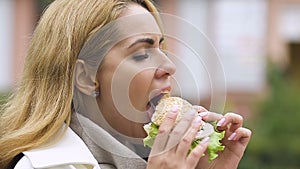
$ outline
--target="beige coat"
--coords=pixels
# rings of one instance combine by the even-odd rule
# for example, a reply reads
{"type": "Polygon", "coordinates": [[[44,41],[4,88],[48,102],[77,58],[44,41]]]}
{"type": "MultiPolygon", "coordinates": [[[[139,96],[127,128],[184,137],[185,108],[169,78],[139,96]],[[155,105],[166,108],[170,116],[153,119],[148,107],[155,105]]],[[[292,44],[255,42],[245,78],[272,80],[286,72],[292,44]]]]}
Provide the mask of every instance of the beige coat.
{"type": "Polygon", "coordinates": [[[28,151],[23,152],[24,156],[20,160],[15,167],[15,169],[41,169],[39,168],[48,169],[100,169],[98,163],[82,140],[69,128],[68,128],[66,132],[59,142],[53,145],[35,149],[28,151]]]}
{"type": "Polygon", "coordinates": [[[79,114],[73,114],[71,122],[71,128],[78,134],[88,147],[98,162],[101,168],[102,169],[142,169],[146,168],[147,162],[127,147],[122,144],[111,135],[103,129],[101,128],[90,120],[79,114]]]}
{"type": "Polygon", "coordinates": [[[24,152],[23,153],[24,155],[16,165],[15,169],[91,169],[142,169],[146,168],[147,163],[135,153],[115,139],[114,137],[88,119],[82,116],[73,116],[71,122],[71,128],[68,128],[63,138],[61,138],[59,142],[53,145],[24,152]],[[85,131],[93,134],[91,138],[85,131]],[[77,117],[81,118],[79,123],[77,117]]]}

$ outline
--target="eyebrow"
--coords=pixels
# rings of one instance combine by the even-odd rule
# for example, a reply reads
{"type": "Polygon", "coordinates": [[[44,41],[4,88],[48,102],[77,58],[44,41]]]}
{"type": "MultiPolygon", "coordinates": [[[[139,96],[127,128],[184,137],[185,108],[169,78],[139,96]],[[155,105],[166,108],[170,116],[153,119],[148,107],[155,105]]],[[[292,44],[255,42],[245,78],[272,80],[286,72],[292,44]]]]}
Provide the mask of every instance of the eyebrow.
{"type": "MultiPolygon", "coordinates": [[[[150,38],[142,38],[137,40],[129,46],[128,49],[134,46],[139,43],[147,43],[151,45],[154,45],[155,42],[156,41],[150,38]]],[[[159,41],[159,44],[164,41],[164,37],[161,37],[159,41]]]]}

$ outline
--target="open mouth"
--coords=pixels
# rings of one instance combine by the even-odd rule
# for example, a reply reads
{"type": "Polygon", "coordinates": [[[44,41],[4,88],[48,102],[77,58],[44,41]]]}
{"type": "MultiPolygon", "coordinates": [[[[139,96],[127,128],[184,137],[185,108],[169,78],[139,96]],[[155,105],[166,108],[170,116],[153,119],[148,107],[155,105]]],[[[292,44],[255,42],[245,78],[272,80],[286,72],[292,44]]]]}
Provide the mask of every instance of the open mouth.
{"type": "Polygon", "coordinates": [[[160,93],[160,94],[152,98],[148,103],[146,108],[148,116],[149,116],[149,120],[151,119],[153,114],[154,114],[155,110],[155,108],[160,100],[168,93],[160,93]]]}

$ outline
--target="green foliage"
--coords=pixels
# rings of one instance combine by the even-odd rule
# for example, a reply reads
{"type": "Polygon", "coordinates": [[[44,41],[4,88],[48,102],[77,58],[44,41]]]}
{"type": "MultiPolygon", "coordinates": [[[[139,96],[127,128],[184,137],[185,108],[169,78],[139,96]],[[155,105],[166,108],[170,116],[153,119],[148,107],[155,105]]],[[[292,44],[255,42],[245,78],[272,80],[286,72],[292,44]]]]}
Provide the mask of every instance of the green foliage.
{"type": "Polygon", "coordinates": [[[268,76],[268,80],[270,85],[270,90],[266,99],[258,105],[258,113],[250,126],[253,131],[253,135],[244,158],[241,163],[239,169],[293,169],[300,168],[300,162],[298,158],[300,157],[300,134],[299,130],[300,110],[300,88],[297,84],[285,77],[284,73],[274,67],[270,67],[268,76]]]}

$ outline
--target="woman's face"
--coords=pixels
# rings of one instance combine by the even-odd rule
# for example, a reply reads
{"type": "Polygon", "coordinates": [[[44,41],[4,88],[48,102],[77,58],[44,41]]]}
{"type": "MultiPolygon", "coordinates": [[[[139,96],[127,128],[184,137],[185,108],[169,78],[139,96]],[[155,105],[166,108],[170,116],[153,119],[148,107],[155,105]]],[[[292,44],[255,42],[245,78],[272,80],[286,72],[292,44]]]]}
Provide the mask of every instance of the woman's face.
{"type": "Polygon", "coordinates": [[[149,111],[150,105],[150,99],[154,98],[167,91],[171,90],[170,76],[175,73],[175,66],[164,53],[161,48],[164,39],[156,22],[152,15],[149,20],[150,13],[145,9],[139,5],[131,4],[124,11],[123,16],[141,16],[141,18],[146,15],[145,19],[134,20],[139,26],[134,28],[140,33],[129,35],[124,39],[120,40],[108,53],[103,60],[101,66],[98,71],[97,78],[100,85],[100,95],[97,99],[101,112],[112,127],[123,134],[128,136],[141,137],[145,136],[142,128],[143,124],[149,122],[153,112],[149,111]]]}

